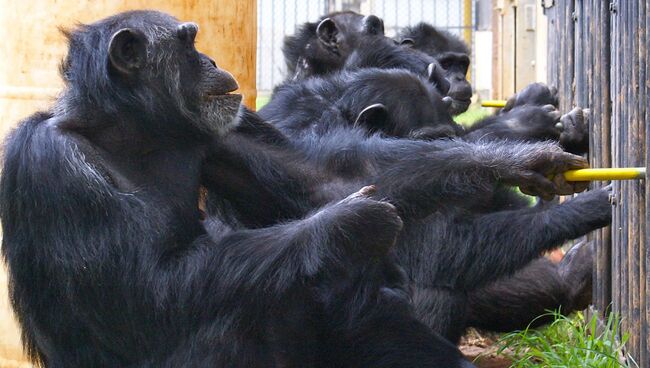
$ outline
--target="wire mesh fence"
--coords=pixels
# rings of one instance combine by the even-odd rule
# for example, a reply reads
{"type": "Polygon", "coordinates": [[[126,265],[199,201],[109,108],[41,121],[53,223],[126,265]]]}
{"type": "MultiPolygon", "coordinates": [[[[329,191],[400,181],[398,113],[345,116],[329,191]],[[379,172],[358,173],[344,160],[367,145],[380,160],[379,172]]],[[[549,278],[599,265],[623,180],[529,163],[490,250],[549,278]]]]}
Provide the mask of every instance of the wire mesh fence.
{"type": "Polygon", "coordinates": [[[257,83],[258,96],[264,97],[269,95],[273,87],[283,81],[286,76],[286,68],[281,50],[282,43],[285,36],[293,34],[297,26],[309,21],[314,22],[321,16],[334,11],[352,10],[365,14],[375,14],[384,20],[385,29],[388,36],[394,36],[401,27],[425,22],[463,37],[466,29],[472,30],[472,24],[464,24],[464,13],[468,8],[464,0],[258,0],[257,83]]]}

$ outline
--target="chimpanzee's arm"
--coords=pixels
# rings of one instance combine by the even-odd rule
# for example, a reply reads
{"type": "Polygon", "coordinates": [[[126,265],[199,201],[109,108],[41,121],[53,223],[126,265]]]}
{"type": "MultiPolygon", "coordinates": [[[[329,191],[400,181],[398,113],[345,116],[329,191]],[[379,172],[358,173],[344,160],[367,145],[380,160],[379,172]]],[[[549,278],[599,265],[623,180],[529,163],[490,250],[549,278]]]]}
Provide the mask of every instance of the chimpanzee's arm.
{"type": "MultiPolygon", "coordinates": [[[[529,144],[503,144],[499,142],[476,144],[452,142],[423,142],[425,149],[420,148],[400,151],[384,157],[375,152],[376,173],[372,182],[378,187],[378,198],[387,198],[397,207],[404,218],[426,216],[439,207],[448,204],[456,206],[471,205],[492,191],[497,183],[517,185],[529,192],[549,197],[568,189],[560,189],[545,177],[574,168],[582,168],[586,166],[586,161],[580,157],[562,153],[557,146],[545,143],[529,144]]],[[[394,141],[396,145],[410,145],[416,142],[394,141]]]]}
{"type": "Polygon", "coordinates": [[[469,290],[493,280],[493,275],[511,274],[544,252],[557,247],[565,241],[579,237],[611,223],[611,206],[609,202],[610,191],[606,189],[597,189],[577,196],[561,204],[554,204],[545,208],[532,208],[491,213],[476,216],[473,220],[465,222],[453,229],[456,237],[469,246],[465,247],[466,253],[458,249],[449,252],[454,254],[446,259],[456,264],[456,270],[462,270],[454,274],[463,274],[460,287],[469,290]]]}
{"type": "Polygon", "coordinates": [[[560,119],[560,115],[552,105],[542,106],[530,106],[526,105],[517,107],[498,115],[490,116],[476,123],[468,129],[463,138],[468,141],[480,141],[506,139],[511,141],[530,142],[549,140],[558,141],[562,131],[556,125],[560,119]]]}
{"type": "Polygon", "coordinates": [[[249,295],[252,300],[265,300],[260,295],[278,300],[283,292],[324,270],[345,269],[355,262],[365,262],[385,255],[403,225],[393,205],[368,198],[374,189],[369,187],[302,220],[263,229],[242,231],[216,231],[209,227],[207,232],[191,232],[185,227],[199,220],[186,218],[175,209],[173,202],[156,201],[155,191],[144,188],[132,193],[121,192],[110,181],[111,171],[103,172],[100,159],[96,157],[91,145],[58,129],[49,115],[39,114],[23,123],[8,140],[0,193],[3,227],[3,253],[20,285],[27,285],[32,278],[51,279],[60,295],[73,295],[80,305],[119,321],[126,315],[150,316],[148,312],[161,308],[192,308],[201,303],[201,313],[213,314],[219,308],[234,308],[243,295],[249,295]],[[138,303],[123,305],[123,301],[137,295],[138,303]],[[33,265],[33,259],[49,259],[47,263],[33,265]]]}
{"type": "Polygon", "coordinates": [[[226,169],[210,167],[214,164],[208,159],[208,188],[223,192],[225,187],[233,189],[224,197],[231,198],[240,213],[256,216],[247,222],[254,223],[261,217],[265,223],[274,223],[277,218],[292,218],[331,199],[319,189],[321,184],[330,181],[353,183],[374,184],[378,190],[375,198],[386,198],[396,205],[404,218],[425,216],[444,204],[462,205],[475,203],[476,196],[492,191],[495,184],[523,185],[533,191],[547,197],[560,192],[545,176],[575,168],[586,167],[586,162],[581,158],[563,153],[557,146],[545,143],[504,145],[500,141],[474,144],[457,141],[416,141],[400,139],[388,139],[375,135],[368,137],[363,132],[347,128],[339,130],[334,129],[325,135],[305,137],[284,148],[262,149],[243,140],[235,143],[231,150],[236,160],[220,159],[229,155],[221,153],[213,155],[218,165],[229,164],[226,169]],[[272,203],[275,205],[259,209],[255,206],[259,203],[272,203]],[[247,184],[263,190],[244,190],[247,184]],[[254,207],[246,210],[247,204],[254,207]]]}
{"type": "MultiPolygon", "coordinates": [[[[343,272],[385,256],[388,250],[394,243],[402,224],[395,208],[390,204],[373,200],[368,197],[374,189],[366,186],[360,191],[332,205],[327,206],[304,219],[286,223],[267,228],[219,233],[208,232],[212,239],[201,244],[198,251],[188,256],[188,260],[183,261],[189,282],[196,283],[191,290],[201,290],[206,294],[197,298],[207,304],[211,300],[220,303],[231,301],[237,305],[243,294],[251,300],[277,301],[293,287],[300,287],[307,280],[318,276],[324,272],[330,273],[343,272]],[[215,293],[223,294],[215,300],[215,293]]],[[[210,310],[210,305],[205,305],[206,310],[210,310]]]]}
{"type": "Polygon", "coordinates": [[[214,210],[213,206],[230,212],[243,224],[248,227],[258,227],[269,226],[278,222],[301,218],[331,200],[320,195],[319,185],[324,179],[317,168],[307,168],[301,159],[289,150],[257,141],[238,133],[231,133],[226,140],[215,143],[202,167],[202,183],[208,190],[208,210],[214,210]]]}

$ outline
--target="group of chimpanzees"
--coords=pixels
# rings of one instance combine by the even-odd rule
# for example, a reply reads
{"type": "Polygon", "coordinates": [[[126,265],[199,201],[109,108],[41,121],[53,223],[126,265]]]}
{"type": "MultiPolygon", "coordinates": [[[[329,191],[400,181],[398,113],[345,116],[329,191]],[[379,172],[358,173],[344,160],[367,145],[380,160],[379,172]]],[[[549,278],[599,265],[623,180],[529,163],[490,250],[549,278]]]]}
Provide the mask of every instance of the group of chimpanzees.
{"type": "Polygon", "coordinates": [[[348,12],[332,14],[300,28],[295,36],[287,38],[284,49],[291,77],[276,89],[269,104],[257,113],[241,107],[235,79],[193,46],[198,27],[153,10],[122,13],[68,32],[69,50],[61,68],[65,89],[53,107],[25,119],[7,139],[0,188],[0,212],[4,237],[1,249],[9,267],[11,300],[22,328],[25,348],[31,359],[46,367],[470,367],[455,345],[468,325],[501,330],[524,327],[545,310],[560,307],[566,312],[582,308],[589,299],[591,245],[577,245],[558,266],[540,254],[609,223],[611,212],[607,189],[592,190],[560,204],[541,200],[533,207],[511,188],[547,199],[584,190],[586,186],[564,182],[561,172],[588,166],[583,158],[563,151],[585,153],[585,124],[581,108],[560,117],[554,92],[538,83],[516,95],[500,113],[464,130],[450,116],[467,108],[472,90],[465,77],[469,62],[467,48],[457,39],[426,24],[403,30],[397,41],[384,36],[382,19],[348,12]]]}

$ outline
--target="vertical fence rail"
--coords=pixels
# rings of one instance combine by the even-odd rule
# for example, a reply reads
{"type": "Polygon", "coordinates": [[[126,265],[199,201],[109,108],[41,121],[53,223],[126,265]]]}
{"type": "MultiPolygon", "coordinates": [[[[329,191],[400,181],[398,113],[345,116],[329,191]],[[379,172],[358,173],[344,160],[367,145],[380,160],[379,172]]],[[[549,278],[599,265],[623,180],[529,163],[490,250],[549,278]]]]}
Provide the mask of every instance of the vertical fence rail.
{"type": "MultiPolygon", "coordinates": [[[[650,124],[650,91],[648,50],[650,1],[556,0],[546,11],[549,24],[548,48],[549,64],[549,83],[556,85],[560,92],[561,109],[566,111],[576,105],[590,108],[590,160],[593,167],[648,166],[650,159],[648,131],[650,124]]],[[[625,352],[641,367],[650,367],[650,339],[649,335],[650,307],[650,277],[647,272],[650,262],[649,199],[647,194],[650,187],[647,181],[614,182],[615,202],[612,227],[602,230],[591,236],[597,245],[594,272],[594,303],[597,309],[604,313],[609,309],[623,317],[622,330],[628,332],[630,337],[625,352]]]]}

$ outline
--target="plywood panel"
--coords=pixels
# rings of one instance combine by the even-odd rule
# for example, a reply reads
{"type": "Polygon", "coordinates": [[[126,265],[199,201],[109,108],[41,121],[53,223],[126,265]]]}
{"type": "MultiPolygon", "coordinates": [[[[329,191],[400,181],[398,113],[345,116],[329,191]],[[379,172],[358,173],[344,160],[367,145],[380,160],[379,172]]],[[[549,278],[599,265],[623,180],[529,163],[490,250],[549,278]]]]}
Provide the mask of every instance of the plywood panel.
{"type": "MultiPolygon", "coordinates": [[[[58,72],[58,65],[66,50],[65,40],[58,30],[59,26],[70,27],[77,23],[89,23],[121,11],[136,9],[155,9],[170,13],[183,21],[193,21],[199,24],[200,30],[197,40],[197,48],[215,59],[220,67],[231,72],[237,79],[248,106],[254,107],[255,97],[255,79],[257,14],[255,0],[186,0],[182,1],[142,0],[106,0],[84,1],[31,0],[26,1],[0,0],[0,41],[0,140],[21,119],[35,111],[49,106],[62,85],[58,72]]],[[[22,357],[18,331],[9,307],[6,292],[6,271],[0,266],[0,368],[20,366],[22,357]]]]}

